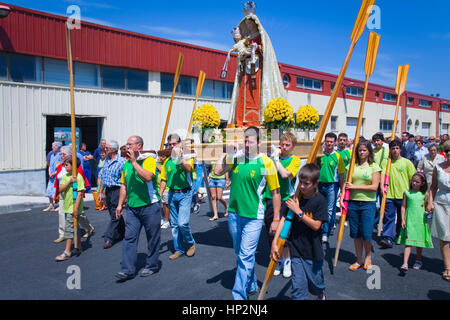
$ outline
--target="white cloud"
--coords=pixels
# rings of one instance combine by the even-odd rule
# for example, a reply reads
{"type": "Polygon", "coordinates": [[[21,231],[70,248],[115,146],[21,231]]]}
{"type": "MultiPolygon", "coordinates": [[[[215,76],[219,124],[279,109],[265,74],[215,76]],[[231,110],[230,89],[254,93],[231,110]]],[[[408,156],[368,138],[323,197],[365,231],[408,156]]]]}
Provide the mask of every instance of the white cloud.
{"type": "Polygon", "coordinates": [[[113,6],[105,2],[92,2],[81,0],[64,0],[65,3],[77,5],[83,7],[83,6],[88,7],[92,7],[100,9],[120,9],[118,8],[119,7],[113,6]]]}
{"type": "Polygon", "coordinates": [[[204,31],[193,31],[162,26],[148,26],[146,25],[141,27],[160,33],[173,36],[180,37],[211,37],[214,35],[212,32],[204,31]]]}

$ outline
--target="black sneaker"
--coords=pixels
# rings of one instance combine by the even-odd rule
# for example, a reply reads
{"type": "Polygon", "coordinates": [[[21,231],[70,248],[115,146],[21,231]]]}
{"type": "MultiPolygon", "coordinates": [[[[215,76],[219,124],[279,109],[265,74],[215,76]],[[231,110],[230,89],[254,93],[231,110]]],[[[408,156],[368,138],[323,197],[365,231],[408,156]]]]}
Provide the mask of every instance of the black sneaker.
{"type": "Polygon", "coordinates": [[[134,275],[128,274],[126,274],[122,272],[118,272],[116,275],[117,282],[124,282],[126,281],[134,278],[134,275]]]}
{"type": "Polygon", "coordinates": [[[392,240],[385,238],[380,241],[380,245],[385,248],[392,248],[393,246],[393,244],[392,240]]]}

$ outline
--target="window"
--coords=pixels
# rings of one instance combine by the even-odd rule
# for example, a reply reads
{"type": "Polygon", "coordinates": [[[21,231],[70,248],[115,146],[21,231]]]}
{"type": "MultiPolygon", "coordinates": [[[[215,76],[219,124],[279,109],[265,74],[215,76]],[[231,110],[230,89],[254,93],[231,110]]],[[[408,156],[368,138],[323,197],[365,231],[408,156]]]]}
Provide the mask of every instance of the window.
{"type": "Polygon", "coordinates": [[[75,62],[74,67],[74,75],[75,85],[82,87],[92,87],[96,88],[100,87],[100,66],[92,64],[85,63],[75,62]]]}
{"type": "Polygon", "coordinates": [[[300,88],[313,90],[322,91],[322,81],[318,80],[310,79],[309,78],[297,77],[297,88],[300,88]]]}
{"type": "Polygon", "coordinates": [[[46,84],[50,84],[69,85],[70,81],[70,77],[68,67],[68,62],[65,60],[58,59],[44,58],[44,81],[46,84]]]}
{"type": "Polygon", "coordinates": [[[202,90],[201,97],[212,98],[214,98],[214,81],[205,79],[204,84],[202,90]]]}
{"type": "Polygon", "coordinates": [[[347,96],[348,95],[353,96],[362,97],[363,93],[363,88],[354,87],[350,86],[349,85],[346,89],[347,96]]]}
{"type": "MultiPolygon", "coordinates": [[[[205,80],[202,91],[201,97],[208,98],[220,99],[224,99],[228,100],[231,99],[234,84],[227,82],[211,80],[205,80]]],[[[197,81],[198,82],[197,78],[184,76],[181,76],[178,83],[176,91],[177,94],[196,96],[197,81]]],[[[173,89],[174,81],[174,75],[172,74],[161,73],[161,93],[166,94],[171,93],[173,89]]]]}
{"type": "Polygon", "coordinates": [[[442,104],[442,110],[450,110],[450,105],[446,104],[442,104]]]}
{"type": "MultiPolygon", "coordinates": [[[[356,130],[358,121],[358,118],[351,117],[347,117],[346,122],[346,133],[347,133],[349,138],[352,139],[354,138],[356,134],[356,130]]],[[[364,119],[360,129],[360,136],[362,135],[363,127],[364,119]]]]}
{"type": "Polygon", "coordinates": [[[380,131],[387,132],[392,132],[393,128],[393,120],[384,120],[380,119],[380,131]]]}
{"type": "Polygon", "coordinates": [[[109,67],[103,66],[102,69],[102,75],[103,85],[102,87],[106,89],[115,89],[124,90],[125,88],[125,76],[126,70],[121,68],[109,67]]]}
{"type": "Polygon", "coordinates": [[[422,100],[423,99],[419,100],[419,106],[426,107],[431,107],[431,101],[423,100],[422,100]]]}
{"type": "Polygon", "coordinates": [[[6,53],[2,52],[0,52],[0,79],[7,79],[7,57],[6,53]]]}
{"type": "Polygon", "coordinates": [[[283,83],[286,88],[289,87],[289,86],[291,79],[289,75],[287,74],[286,73],[283,77],[283,83]]]}
{"type": "Polygon", "coordinates": [[[422,130],[421,135],[425,137],[428,137],[430,135],[430,131],[431,123],[422,122],[422,130]]]}
{"type": "Polygon", "coordinates": [[[442,124],[442,126],[441,135],[446,134],[450,133],[448,131],[449,124],[442,124]]]}
{"type": "Polygon", "coordinates": [[[224,82],[220,81],[215,81],[215,98],[218,99],[231,99],[233,88],[233,83],[224,82]]]}
{"type": "Polygon", "coordinates": [[[414,103],[414,98],[408,97],[408,105],[413,105],[414,103]]]}
{"type": "Polygon", "coordinates": [[[15,82],[42,82],[42,59],[39,57],[27,55],[15,54],[9,54],[10,62],[10,79],[15,82]]]}
{"type": "Polygon", "coordinates": [[[383,93],[383,101],[394,102],[395,102],[395,95],[387,93],[383,93]]]}
{"type": "Polygon", "coordinates": [[[134,70],[129,69],[128,71],[127,69],[127,90],[133,91],[137,91],[148,92],[148,71],[134,70]]]}
{"type": "Polygon", "coordinates": [[[337,118],[339,117],[335,116],[331,116],[330,125],[330,130],[332,131],[336,131],[337,129],[336,130],[337,126],[337,118]]]}

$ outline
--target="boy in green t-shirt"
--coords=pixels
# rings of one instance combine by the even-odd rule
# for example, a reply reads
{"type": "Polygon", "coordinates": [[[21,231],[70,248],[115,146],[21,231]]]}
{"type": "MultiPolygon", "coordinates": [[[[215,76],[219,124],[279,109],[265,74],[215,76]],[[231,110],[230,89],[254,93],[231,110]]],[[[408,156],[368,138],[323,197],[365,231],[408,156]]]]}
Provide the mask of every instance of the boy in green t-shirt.
{"type": "MultiPolygon", "coordinates": [[[[72,256],[71,249],[74,236],[74,216],[76,219],[80,213],[81,215],[83,208],[83,194],[85,190],[84,181],[83,177],[78,172],[76,177],[72,177],[72,160],[71,158],[64,161],[64,167],[67,172],[63,177],[60,184],[59,191],[63,193],[65,218],[64,237],[66,240],[66,244],[65,251],[54,259],[57,261],[63,261],[68,259],[72,256]],[[73,183],[77,182],[77,195],[75,204],[73,200],[73,183]]],[[[77,246],[78,250],[81,250],[81,240],[79,236],[77,238],[77,246]]],[[[80,164],[80,160],[77,157],[77,169],[80,164]]]]}
{"type": "MultiPolygon", "coordinates": [[[[278,172],[278,178],[280,186],[281,203],[280,216],[284,216],[288,209],[286,202],[295,191],[294,186],[296,176],[300,168],[300,158],[294,155],[293,154],[296,143],[296,139],[295,135],[289,132],[285,132],[280,138],[280,147],[273,150],[271,156],[274,162],[278,172]]],[[[272,201],[272,194],[267,185],[264,196],[266,203],[266,210],[264,219],[265,229],[266,229],[269,242],[269,246],[271,246],[275,232],[273,228],[274,222],[273,216],[274,217],[272,201]]],[[[278,262],[278,264],[274,273],[275,276],[280,274],[282,269],[284,278],[289,278],[291,275],[291,262],[290,258],[289,247],[285,246],[282,252],[282,257],[278,262]]]]}
{"type": "MultiPolygon", "coordinates": [[[[409,189],[409,183],[416,170],[412,162],[400,156],[402,145],[401,141],[397,140],[392,140],[389,145],[390,151],[390,156],[392,160],[389,178],[389,184],[387,192],[387,196],[383,223],[382,240],[380,241],[380,245],[386,248],[392,248],[394,243],[394,242],[400,233],[401,227],[401,211],[403,195],[404,192],[409,189]]],[[[384,184],[386,172],[387,160],[386,158],[382,163],[381,189],[383,194],[387,191],[384,189],[384,184]]]]}

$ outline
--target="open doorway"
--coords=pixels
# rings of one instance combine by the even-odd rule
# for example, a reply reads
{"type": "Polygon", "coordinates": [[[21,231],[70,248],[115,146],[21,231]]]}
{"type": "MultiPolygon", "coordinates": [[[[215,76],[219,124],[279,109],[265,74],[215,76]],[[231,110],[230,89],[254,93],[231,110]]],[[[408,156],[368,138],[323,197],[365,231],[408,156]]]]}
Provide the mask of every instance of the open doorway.
{"type": "MultiPolygon", "coordinates": [[[[82,142],[86,143],[87,149],[93,155],[95,150],[99,145],[102,134],[103,123],[104,117],[98,117],[76,116],[77,140],[77,147],[82,142]]],[[[51,151],[52,143],[56,140],[62,141],[63,145],[71,143],[71,129],[70,116],[66,115],[46,115],[46,154],[51,151]]],[[[96,180],[97,182],[96,175],[97,169],[95,161],[91,161],[91,169],[92,175],[90,180],[93,188],[97,186],[96,180]]],[[[48,169],[47,171],[47,180],[48,178],[48,169]]]]}

